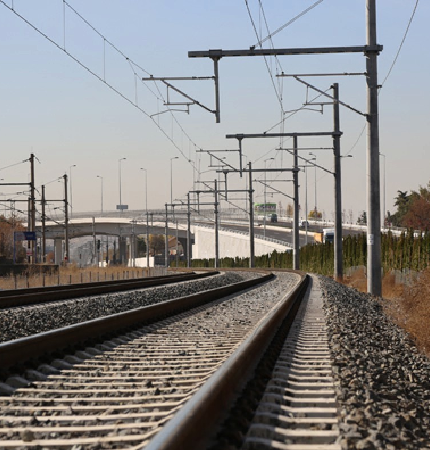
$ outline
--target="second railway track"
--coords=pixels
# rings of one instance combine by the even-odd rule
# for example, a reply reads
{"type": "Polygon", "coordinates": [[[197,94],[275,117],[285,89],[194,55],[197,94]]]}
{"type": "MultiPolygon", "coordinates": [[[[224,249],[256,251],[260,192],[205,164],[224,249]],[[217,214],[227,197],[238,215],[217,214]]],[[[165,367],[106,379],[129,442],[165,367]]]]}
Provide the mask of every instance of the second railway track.
{"type": "Polygon", "coordinates": [[[10,290],[0,290],[0,309],[38,304],[43,304],[48,302],[116,292],[146,288],[206,278],[218,272],[205,271],[198,273],[192,272],[166,275],[144,278],[120,280],[109,280],[75,284],[10,290]]]}

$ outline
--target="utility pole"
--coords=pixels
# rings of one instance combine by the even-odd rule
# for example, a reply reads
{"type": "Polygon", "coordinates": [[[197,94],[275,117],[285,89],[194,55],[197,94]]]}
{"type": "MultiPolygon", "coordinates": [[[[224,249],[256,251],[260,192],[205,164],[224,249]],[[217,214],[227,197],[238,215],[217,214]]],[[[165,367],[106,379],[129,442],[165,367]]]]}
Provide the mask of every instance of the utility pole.
{"type": "Polygon", "coordinates": [[[76,164],[69,166],[69,174],[70,192],[70,217],[72,220],[73,216],[73,199],[72,180],[72,168],[77,166],[76,165],[76,164]]]}
{"type": "Polygon", "coordinates": [[[218,196],[217,185],[217,181],[215,178],[214,183],[214,211],[215,221],[214,225],[215,231],[215,250],[214,267],[217,268],[218,266],[219,250],[219,246],[218,225],[218,196]]]}
{"type": "Polygon", "coordinates": [[[306,164],[304,169],[305,175],[305,243],[306,247],[308,243],[308,190],[307,173],[307,169],[306,164]]]}
{"type": "Polygon", "coordinates": [[[149,214],[147,210],[146,212],[146,253],[146,262],[148,273],[149,275],[149,247],[150,249],[149,242],[149,214]]]}
{"type": "Polygon", "coordinates": [[[135,222],[133,219],[132,224],[132,230],[130,248],[130,252],[131,254],[129,259],[132,267],[135,267],[135,263],[136,245],[135,226],[135,222]]]}
{"type": "Polygon", "coordinates": [[[191,221],[190,200],[190,194],[188,191],[187,196],[187,248],[187,267],[190,268],[191,266],[191,251],[192,247],[191,240],[191,221]]]}
{"type": "Polygon", "coordinates": [[[176,238],[175,261],[176,268],[179,267],[179,247],[178,243],[179,239],[178,232],[178,222],[176,219],[176,238]]]}
{"type": "Polygon", "coordinates": [[[343,275],[342,246],[342,212],[341,189],[341,166],[340,143],[340,126],[339,103],[339,87],[337,82],[332,85],[334,102],[333,107],[334,134],[333,139],[334,167],[334,182],[335,214],[334,241],[334,279],[339,282],[342,281],[343,275]]]}
{"type": "MultiPolygon", "coordinates": [[[[381,296],[382,292],[381,257],[381,232],[380,209],[380,172],[379,149],[378,87],[377,76],[377,57],[379,52],[376,50],[369,50],[365,52],[366,59],[367,85],[367,105],[368,112],[367,116],[368,128],[367,155],[367,260],[367,289],[372,295],[381,296]]],[[[376,0],[367,0],[367,45],[371,48],[375,46],[377,42],[376,35],[376,0]]]]}
{"type": "MultiPolygon", "coordinates": [[[[27,214],[28,230],[31,231],[31,197],[28,197],[27,204],[27,214]]],[[[27,248],[32,251],[32,241],[28,240],[27,243],[27,248]]],[[[28,263],[31,263],[32,261],[32,256],[28,255],[27,257],[28,263]]],[[[15,246],[15,241],[14,244],[15,246]]]]}
{"type": "Polygon", "coordinates": [[[296,134],[293,138],[293,168],[296,169],[293,173],[294,196],[293,227],[293,270],[299,270],[300,266],[300,258],[299,231],[298,223],[299,221],[299,196],[298,173],[298,139],[296,134]]]}
{"type": "Polygon", "coordinates": [[[254,221],[254,215],[253,200],[252,177],[252,166],[251,162],[248,163],[249,171],[249,193],[248,191],[249,197],[249,226],[250,246],[250,250],[249,267],[251,268],[255,267],[255,244],[254,221]]]}
{"type": "Polygon", "coordinates": [[[95,266],[96,262],[97,247],[96,244],[96,232],[95,217],[92,217],[92,228],[93,246],[92,244],[93,249],[92,254],[92,262],[95,266]]]}
{"type": "MultiPolygon", "coordinates": [[[[30,158],[31,173],[30,190],[30,211],[31,209],[30,218],[30,231],[35,232],[35,186],[34,163],[34,155],[35,154],[31,153],[30,158]]],[[[32,262],[35,262],[35,241],[31,241],[32,257],[32,262]]]]}
{"type": "MultiPolygon", "coordinates": [[[[264,231],[263,233],[265,239],[266,237],[266,231],[267,211],[267,173],[265,170],[264,175],[264,214],[263,221],[264,227],[264,231]]],[[[273,157],[264,160],[264,167],[266,170],[266,163],[268,160],[272,160],[275,158],[273,157]]]]}
{"type": "Polygon", "coordinates": [[[63,174],[64,184],[64,195],[65,217],[65,253],[64,257],[66,264],[70,260],[69,257],[69,243],[68,222],[68,209],[67,188],[67,174],[63,174]]]}
{"type": "Polygon", "coordinates": [[[167,202],[165,205],[165,266],[167,270],[168,264],[168,217],[167,202]]]}
{"type": "Polygon", "coordinates": [[[385,228],[385,209],[386,189],[386,155],[382,153],[380,153],[380,157],[381,155],[384,159],[383,166],[383,198],[382,217],[382,226],[384,230],[385,228]]]}
{"type": "Polygon", "coordinates": [[[41,190],[42,188],[42,193],[41,204],[42,216],[41,214],[42,234],[42,263],[46,263],[46,208],[45,189],[45,185],[42,185],[41,190]]]}

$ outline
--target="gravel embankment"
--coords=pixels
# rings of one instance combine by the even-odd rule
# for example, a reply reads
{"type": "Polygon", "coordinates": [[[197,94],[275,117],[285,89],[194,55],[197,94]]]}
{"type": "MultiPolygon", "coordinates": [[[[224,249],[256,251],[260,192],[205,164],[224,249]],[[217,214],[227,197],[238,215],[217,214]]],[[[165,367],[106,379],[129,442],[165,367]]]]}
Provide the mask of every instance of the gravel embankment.
{"type": "Polygon", "coordinates": [[[413,449],[430,448],[430,360],[420,353],[407,334],[386,316],[378,299],[346,287],[326,278],[321,277],[321,284],[323,292],[334,361],[335,376],[338,383],[338,398],[343,431],[347,439],[345,449],[413,449]]]}
{"type": "Polygon", "coordinates": [[[97,318],[127,311],[132,309],[159,303],[163,301],[193,294],[202,291],[220,287],[259,276],[258,274],[241,272],[226,272],[206,279],[183,282],[175,284],[152,288],[67,300],[32,306],[13,308],[0,311],[0,343],[32,335],[38,333],[97,318]]]}

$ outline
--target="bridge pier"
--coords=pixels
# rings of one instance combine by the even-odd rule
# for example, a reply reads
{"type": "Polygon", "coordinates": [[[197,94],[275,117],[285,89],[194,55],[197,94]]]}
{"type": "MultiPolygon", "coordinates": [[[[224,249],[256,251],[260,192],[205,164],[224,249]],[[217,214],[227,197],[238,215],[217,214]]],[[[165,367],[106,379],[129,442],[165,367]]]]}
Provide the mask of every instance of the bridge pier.
{"type": "Polygon", "coordinates": [[[126,256],[126,238],[122,236],[118,238],[119,242],[119,255],[120,263],[121,265],[125,264],[126,256]]]}
{"type": "Polygon", "coordinates": [[[136,258],[138,257],[138,240],[137,236],[133,234],[129,238],[129,258],[128,265],[133,267],[135,259],[136,258]]]}
{"type": "MultiPolygon", "coordinates": [[[[184,256],[185,260],[187,260],[188,254],[188,247],[187,242],[188,244],[188,239],[184,237],[185,238],[180,238],[179,236],[179,239],[178,239],[182,246],[184,252],[184,256]]],[[[191,259],[192,257],[192,251],[191,253],[191,259]]],[[[191,246],[190,246],[191,248],[193,247],[191,246]]]]}
{"type": "Polygon", "coordinates": [[[54,254],[55,264],[62,264],[63,260],[63,240],[61,239],[55,239],[54,242],[54,254]]]}

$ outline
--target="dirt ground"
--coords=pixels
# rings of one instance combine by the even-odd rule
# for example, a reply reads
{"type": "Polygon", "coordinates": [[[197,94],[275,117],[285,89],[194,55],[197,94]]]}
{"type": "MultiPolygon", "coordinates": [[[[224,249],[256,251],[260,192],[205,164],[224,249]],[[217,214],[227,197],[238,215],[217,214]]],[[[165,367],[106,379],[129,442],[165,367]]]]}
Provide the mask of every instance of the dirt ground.
{"type": "MultiPolygon", "coordinates": [[[[420,350],[430,357],[430,267],[422,272],[413,285],[409,286],[402,284],[396,284],[396,280],[394,274],[387,274],[383,277],[382,284],[382,297],[381,302],[386,313],[393,318],[396,323],[408,332],[410,336],[415,342],[420,350]]],[[[367,282],[363,268],[354,273],[349,277],[345,277],[344,284],[363,292],[367,292],[367,282]]]]}

